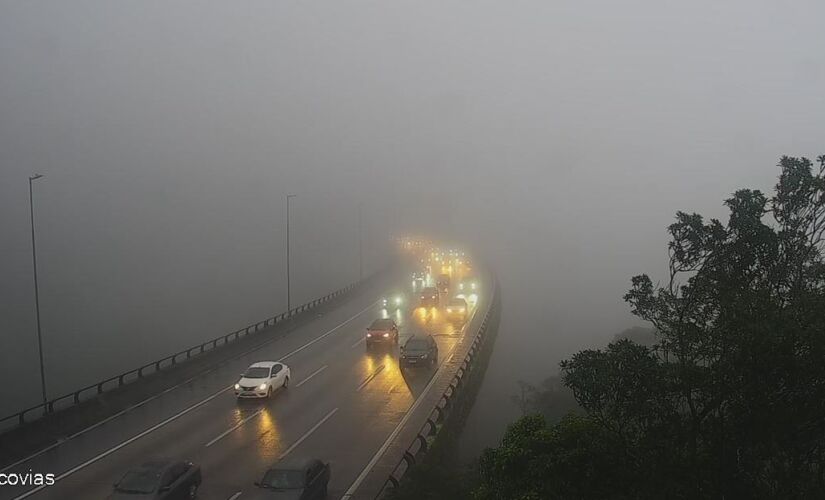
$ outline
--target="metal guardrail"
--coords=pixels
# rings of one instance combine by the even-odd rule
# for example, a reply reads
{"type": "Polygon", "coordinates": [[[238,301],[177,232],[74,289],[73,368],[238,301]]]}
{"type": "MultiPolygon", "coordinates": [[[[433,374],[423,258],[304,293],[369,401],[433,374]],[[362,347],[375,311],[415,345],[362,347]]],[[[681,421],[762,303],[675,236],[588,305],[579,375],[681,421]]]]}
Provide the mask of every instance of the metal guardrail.
{"type": "Polygon", "coordinates": [[[340,296],[368,280],[368,278],[349,285],[320,298],[298,306],[286,312],[274,316],[227,334],[215,338],[144,365],[55,398],[7,416],[0,418],[0,425],[16,419],[16,424],[0,431],[4,433],[56,411],[73,406],[97,396],[109,390],[118,388],[149,375],[174,366],[180,362],[213,350],[288,319],[340,296]],[[42,411],[34,418],[26,419],[38,409],[42,411]]]}
{"type": "Polygon", "coordinates": [[[451,380],[444,393],[434,407],[413,441],[404,453],[398,464],[392,472],[375,498],[380,499],[391,490],[398,487],[403,476],[427,451],[441,428],[442,424],[453,408],[455,399],[461,391],[469,374],[473,372],[475,360],[483,348],[485,341],[489,336],[487,330],[493,315],[499,313],[500,305],[500,290],[497,282],[494,288],[494,296],[475,337],[462,363],[451,380]]]}

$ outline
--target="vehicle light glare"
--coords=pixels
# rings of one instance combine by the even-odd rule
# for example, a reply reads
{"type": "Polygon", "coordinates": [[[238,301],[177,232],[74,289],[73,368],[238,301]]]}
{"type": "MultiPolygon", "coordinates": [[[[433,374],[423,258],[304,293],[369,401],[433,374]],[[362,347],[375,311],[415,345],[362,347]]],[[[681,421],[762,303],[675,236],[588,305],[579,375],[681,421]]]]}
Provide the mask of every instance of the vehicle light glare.
{"type": "Polygon", "coordinates": [[[240,390],[240,384],[236,383],[234,386],[235,390],[240,390]]]}
{"type": "Polygon", "coordinates": [[[267,384],[266,383],[262,383],[261,385],[260,383],[259,389],[261,390],[265,390],[267,388],[267,384]]]}

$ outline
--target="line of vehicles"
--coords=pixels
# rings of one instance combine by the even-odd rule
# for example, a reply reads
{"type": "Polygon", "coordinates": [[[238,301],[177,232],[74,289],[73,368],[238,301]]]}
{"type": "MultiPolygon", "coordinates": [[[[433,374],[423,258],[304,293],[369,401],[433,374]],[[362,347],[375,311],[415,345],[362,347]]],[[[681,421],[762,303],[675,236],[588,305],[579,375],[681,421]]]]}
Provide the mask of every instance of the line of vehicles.
{"type": "MultiPolygon", "coordinates": [[[[199,466],[187,461],[155,460],[146,462],[128,471],[114,485],[114,492],[109,498],[116,500],[134,500],[138,499],[165,500],[174,500],[195,499],[202,480],[201,470],[199,466]]],[[[326,498],[331,472],[330,464],[317,459],[307,460],[285,460],[266,470],[262,478],[253,484],[259,489],[249,495],[245,494],[243,499],[296,500],[321,500],[326,498]]]]}
{"type": "MultiPolygon", "coordinates": [[[[471,307],[474,303],[478,287],[476,280],[467,277],[471,268],[463,252],[452,250],[445,252],[417,242],[407,242],[403,247],[418,257],[421,267],[412,274],[412,298],[408,304],[424,309],[425,315],[437,309],[443,311],[445,319],[450,323],[463,325],[469,319],[471,307]],[[432,279],[434,269],[438,271],[437,279],[432,279]],[[463,277],[454,283],[452,276],[463,277]]],[[[118,500],[150,499],[165,500],[196,498],[202,479],[201,468],[192,462],[160,459],[146,462],[128,471],[113,485],[114,490],[110,498],[118,500]]],[[[254,483],[257,489],[250,494],[244,493],[244,498],[319,500],[326,498],[331,474],[330,464],[315,458],[303,460],[284,460],[266,470],[262,478],[254,483]]],[[[238,400],[272,398],[277,392],[288,388],[292,370],[284,363],[276,361],[260,361],[250,365],[234,385],[234,395],[238,400]]],[[[400,315],[408,301],[404,293],[381,298],[382,317],[375,319],[366,330],[365,343],[368,350],[378,346],[398,347],[400,342],[399,324],[389,314],[400,315]]],[[[439,359],[438,345],[432,335],[419,333],[408,337],[399,349],[398,362],[400,369],[437,366],[439,359]]]]}

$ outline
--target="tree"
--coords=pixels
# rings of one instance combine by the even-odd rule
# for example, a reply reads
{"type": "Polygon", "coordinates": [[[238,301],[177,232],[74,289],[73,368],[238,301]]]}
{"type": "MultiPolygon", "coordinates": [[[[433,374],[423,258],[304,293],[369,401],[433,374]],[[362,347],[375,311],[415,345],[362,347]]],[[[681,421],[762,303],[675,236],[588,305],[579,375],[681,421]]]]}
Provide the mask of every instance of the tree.
{"type": "Polygon", "coordinates": [[[714,218],[707,222],[698,214],[679,213],[670,228],[668,282],[655,285],[647,275],[635,276],[625,298],[635,315],[653,325],[656,340],[648,347],[623,338],[600,350],[583,350],[561,364],[564,384],[571,389],[585,416],[569,417],[551,428],[529,416],[511,428],[499,448],[485,452],[480,461],[483,479],[476,498],[660,498],[825,498],[825,263],[822,252],[825,227],[825,156],[820,156],[817,171],[807,158],[782,157],[780,178],[770,199],[757,190],[740,189],[725,202],[730,214],[726,225],[714,218]]]}

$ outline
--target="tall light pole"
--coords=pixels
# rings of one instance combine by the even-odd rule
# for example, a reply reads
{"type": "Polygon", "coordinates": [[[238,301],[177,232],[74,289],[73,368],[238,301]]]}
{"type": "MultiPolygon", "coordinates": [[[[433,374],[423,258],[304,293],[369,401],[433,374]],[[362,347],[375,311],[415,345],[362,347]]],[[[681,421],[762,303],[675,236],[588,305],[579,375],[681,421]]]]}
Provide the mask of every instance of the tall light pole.
{"type": "Polygon", "coordinates": [[[363,256],[362,233],[362,203],[358,203],[358,238],[359,260],[359,281],[363,279],[363,256]]]}
{"type": "Polygon", "coordinates": [[[33,181],[43,177],[40,173],[29,177],[30,211],[32,246],[33,272],[34,282],[36,317],[36,321],[38,348],[40,365],[41,385],[42,398],[44,406],[44,411],[47,411],[46,402],[47,404],[46,385],[44,363],[42,343],[39,296],[37,269],[36,248],[33,201],[33,181]]]}
{"type": "Polygon", "coordinates": [[[287,216],[287,233],[286,231],[287,239],[286,245],[287,273],[287,311],[291,310],[291,296],[290,281],[291,277],[290,260],[290,199],[295,197],[297,195],[286,194],[287,216]]]}

